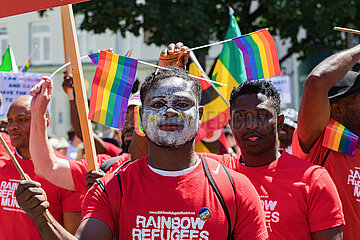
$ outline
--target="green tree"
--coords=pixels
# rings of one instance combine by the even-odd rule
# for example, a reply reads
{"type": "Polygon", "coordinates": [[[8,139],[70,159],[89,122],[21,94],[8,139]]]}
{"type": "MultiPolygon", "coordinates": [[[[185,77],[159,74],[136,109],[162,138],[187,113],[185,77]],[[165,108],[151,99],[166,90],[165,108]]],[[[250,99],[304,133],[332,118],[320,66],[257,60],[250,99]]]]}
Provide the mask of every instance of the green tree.
{"type": "MultiPolygon", "coordinates": [[[[290,40],[291,45],[286,56],[279,61],[283,61],[293,53],[299,53],[300,57],[305,57],[312,53],[323,50],[329,50],[344,49],[347,44],[346,34],[334,31],[333,26],[347,26],[358,27],[360,9],[360,0],[291,0],[244,0],[240,1],[226,0],[146,0],[142,1],[130,0],[94,0],[74,5],[74,13],[83,14],[84,18],[80,28],[97,33],[102,33],[109,29],[114,32],[119,32],[123,35],[128,31],[138,36],[141,27],[147,34],[148,38],[147,44],[154,43],[158,45],[179,41],[184,42],[187,46],[194,47],[218,40],[223,40],[228,24],[228,7],[232,7],[235,11],[240,28],[243,34],[267,27],[273,35],[278,34],[282,40],[290,40]],[[305,38],[298,38],[300,29],[306,30],[305,38]]],[[[203,49],[196,52],[200,59],[204,60],[208,49],[203,49]]]]}

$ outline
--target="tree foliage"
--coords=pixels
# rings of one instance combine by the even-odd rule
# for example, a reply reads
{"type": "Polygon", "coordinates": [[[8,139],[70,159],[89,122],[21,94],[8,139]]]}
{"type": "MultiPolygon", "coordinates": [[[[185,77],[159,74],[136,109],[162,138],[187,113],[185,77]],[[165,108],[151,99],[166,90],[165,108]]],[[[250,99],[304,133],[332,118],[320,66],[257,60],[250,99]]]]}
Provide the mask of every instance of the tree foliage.
{"type": "Polygon", "coordinates": [[[360,0],[290,0],[244,0],[240,1],[228,0],[145,0],[141,1],[131,0],[94,0],[74,5],[74,13],[83,14],[84,18],[80,28],[97,33],[102,33],[109,29],[114,32],[119,32],[123,35],[128,31],[138,36],[140,28],[144,30],[149,38],[148,44],[154,43],[158,45],[181,41],[191,47],[202,45],[214,40],[223,40],[228,24],[228,7],[232,7],[235,11],[242,34],[268,27],[271,33],[279,35],[283,40],[290,39],[291,46],[286,57],[293,53],[298,53],[303,57],[320,50],[328,50],[343,49],[347,46],[346,34],[334,31],[333,26],[352,27],[359,28],[360,0]],[[304,38],[298,37],[301,29],[306,33],[304,38]]]}

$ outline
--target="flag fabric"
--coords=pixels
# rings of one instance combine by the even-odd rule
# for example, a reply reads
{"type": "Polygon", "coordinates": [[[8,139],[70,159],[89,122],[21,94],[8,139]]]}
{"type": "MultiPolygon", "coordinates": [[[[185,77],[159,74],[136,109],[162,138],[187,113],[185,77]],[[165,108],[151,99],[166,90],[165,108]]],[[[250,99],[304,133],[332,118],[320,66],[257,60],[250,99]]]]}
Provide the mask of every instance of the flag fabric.
{"type": "MultiPolygon", "coordinates": [[[[200,80],[199,82],[202,88],[201,99],[200,105],[204,107],[204,111],[201,122],[199,131],[195,141],[196,143],[198,142],[211,133],[216,130],[225,127],[228,123],[229,115],[229,107],[214,88],[209,82],[200,80]]],[[[191,55],[189,69],[189,73],[195,76],[201,77],[205,79],[202,72],[199,69],[199,68],[193,60],[192,62],[192,58],[196,58],[195,55],[191,55]]]]}
{"type": "Polygon", "coordinates": [[[259,79],[267,78],[280,75],[280,68],[277,51],[274,39],[273,39],[268,30],[264,29],[259,31],[258,31],[235,38],[233,40],[242,52],[244,59],[245,66],[247,78],[248,81],[259,79]]]}
{"type": "MultiPolygon", "coordinates": [[[[241,83],[247,81],[244,62],[242,52],[237,46],[234,41],[224,42],[222,51],[215,65],[212,76],[212,80],[227,84],[227,86],[217,86],[218,89],[228,102],[230,98],[230,94],[234,87],[236,87],[241,83]]],[[[235,17],[232,11],[230,13],[230,19],[228,29],[225,36],[225,39],[230,39],[241,36],[241,32],[235,17]]]]}
{"type": "Polygon", "coordinates": [[[0,71],[5,72],[12,72],[17,73],[18,71],[18,67],[16,63],[16,62],[11,46],[9,46],[6,50],[2,60],[2,62],[0,67],[0,71]]]}
{"type": "Polygon", "coordinates": [[[129,49],[125,55],[127,57],[131,57],[132,51],[132,49],[130,49],[130,51],[129,49]]]}
{"type": "Polygon", "coordinates": [[[98,62],[91,89],[90,105],[89,110],[89,119],[102,124],[112,127],[122,129],[125,119],[129,99],[136,74],[138,60],[105,51],[100,51],[98,62]]]}
{"type": "Polygon", "coordinates": [[[359,137],[357,136],[338,122],[331,118],[327,126],[325,131],[323,140],[322,145],[323,146],[332,150],[343,153],[350,156],[354,156],[355,150],[359,137]]]}
{"type": "MultiPolygon", "coordinates": [[[[93,64],[97,65],[99,60],[100,51],[97,52],[89,55],[88,56],[91,60],[93,63],[93,64]]],[[[104,51],[108,52],[112,52],[112,50],[110,49],[108,49],[104,51]]],[[[130,57],[129,55],[128,57],[130,57]]]]}
{"type": "Polygon", "coordinates": [[[134,122],[135,132],[140,136],[145,136],[145,132],[144,132],[140,117],[140,113],[139,108],[140,110],[141,106],[135,106],[134,109],[134,122]]]}
{"type": "Polygon", "coordinates": [[[29,57],[26,63],[20,70],[20,72],[23,72],[24,73],[28,71],[30,64],[31,57],[29,57]]]}
{"type": "Polygon", "coordinates": [[[200,141],[201,142],[196,143],[195,147],[195,151],[198,152],[206,152],[218,154],[224,154],[228,153],[228,143],[225,135],[223,129],[218,129],[207,136],[200,141]]]}

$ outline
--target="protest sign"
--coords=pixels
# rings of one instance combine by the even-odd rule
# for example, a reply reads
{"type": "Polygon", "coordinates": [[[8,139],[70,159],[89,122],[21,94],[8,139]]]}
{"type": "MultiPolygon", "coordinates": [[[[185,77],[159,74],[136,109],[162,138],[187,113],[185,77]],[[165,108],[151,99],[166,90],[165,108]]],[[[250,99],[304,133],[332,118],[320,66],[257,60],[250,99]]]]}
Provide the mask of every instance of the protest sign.
{"type": "Polygon", "coordinates": [[[59,6],[64,5],[81,2],[88,0],[53,0],[49,1],[37,0],[32,0],[31,3],[27,0],[17,0],[15,1],[10,2],[12,3],[2,4],[2,5],[0,9],[0,18],[11,16],[15,15],[29,12],[42,10],[59,6]]]}
{"type": "Polygon", "coordinates": [[[291,105],[291,92],[290,77],[287,75],[283,75],[281,76],[277,76],[269,78],[268,78],[279,92],[280,94],[281,100],[281,104],[284,105],[291,105]]]}
{"type": "Polygon", "coordinates": [[[29,94],[32,87],[36,85],[40,81],[43,76],[49,75],[50,74],[38,73],[22,73],[0,72],[0,91],[2,95],[2,103],[0,109],[0,116],[6,116],[9,107],[12,102],[21,95],[25,95],[29,94]]]}

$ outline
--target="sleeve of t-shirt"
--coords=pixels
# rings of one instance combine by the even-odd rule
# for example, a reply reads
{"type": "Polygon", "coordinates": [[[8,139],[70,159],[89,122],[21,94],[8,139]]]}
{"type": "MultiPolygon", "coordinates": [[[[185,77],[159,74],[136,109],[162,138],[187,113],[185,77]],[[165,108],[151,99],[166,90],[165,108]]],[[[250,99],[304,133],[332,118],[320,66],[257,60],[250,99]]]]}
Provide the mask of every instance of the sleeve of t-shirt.
{"type": "Polygon", "coordinates": [[[84,196],[78,193],[73,192],[65,189],[61,189],[62,193],[62,197],[61,201],[63,212],[79,212],[81,211],[81,207],[84,196]]]}
{"type": "Polygon", "coordinates": [[[107,224],[111,229],[114,236],[115,229],[114,228],[115,224],[113,219],[112,216],[112,211],[110,203],[108,196],[104,190],[96,183],[89,189],[89,190],[86,195],[83,202],[82,209],[82,214],[83,216],[82,221],[89,218],[95,218],[101,220],[107,224]]]}
{"type": "Polygon", "coordinates": [[[309,204],[308,205],[309,207],[307,217],[309,224],[311,232],[315,232],[343,225],[344,223],[344,219],[341,202],[335,185],[330,176],[326,170],[322,168],[315,171],[322,171],[319,177],[315,179],[309,190],[310,191],[308,200],[309,204]]]}
{"type": "Polygon", "coordinates": [[[309,153],[307,153],[303,152],[302,148],[301,148],[297,131],[297,129],[296,128],[293,135],[292,144],[292,154],[304,160],[312,163],[318,165],[320,165],[322,162],[328,149],[322,146],[323,136],[324,134],[321,135],[315,143],[311,149],[309,153]]]}
{"type": "Polygon", "coordinates": [[[85,176],[88,171],[88,168],[86,160],[82,159],[81,160],[77,160],[69,161],[70,165],[70,168],[74,184],[76,194],[77,193],[85,195],[87,191],[87,187],[85,181],[85,176]]]}
{"type": "Polygon", "coordinates": [[[115,157],[119,155],[122,150],[118,147],[113,144],[112,144],[108,142],[104,142],[106,150],[105,149],[105,154],[112,156],[110,157],[115,157]]]}
{"type": "Polygon", "coordinates": [[[268,234],[266,229],[264,212],[261,204],[260,199],[254,187],[246,177],[241,175],[242,176],[235,176],[233,177],[236,193],[237,207],[237,211],[236,222],[234,227],[233,238],[235,240],[263,240],[268,238],[268,234]]]}

